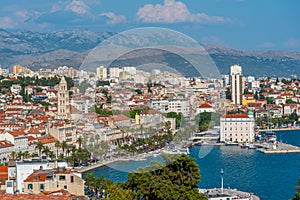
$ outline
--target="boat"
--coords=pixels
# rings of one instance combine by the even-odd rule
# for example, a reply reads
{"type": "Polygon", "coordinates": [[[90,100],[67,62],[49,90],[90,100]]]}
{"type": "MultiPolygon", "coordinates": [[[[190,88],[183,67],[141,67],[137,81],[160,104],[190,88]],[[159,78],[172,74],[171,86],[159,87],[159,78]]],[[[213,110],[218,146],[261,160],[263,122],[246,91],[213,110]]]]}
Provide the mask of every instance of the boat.
{"type": "Polygon", "coordinates": [[[265,138],[267,142],[275,143],[277,141],[277,137],[276,133],[271,131],[267,131],[265,134],[265,138]]]}
{"type": "Polygon", "coordinates": [[[264,135],[265,138],[267,142],[275,143],[277,139],[277,136],[275,132],[269,130],[270,121],[269,117],[270,119],[269,114],[269,109],[268,111],[268,123],[267,130],[264,135]]]}
{"type": "Polygon", "coordinates": [[[236,142],[227,141],[229,142],[225,142],[225,146],[238,146],[240,144],[236,142]]]}
{"type": "Polygon", "coordinates": [[[162,150],[163,153],[170,154],[184,154],[189,155],[190,153],[189,148],[177,148],[175,149],[168,149],[162,150]]]}
{"type": "Polygon", "coordinates": [[[193,144],[196,146],[207,146],[214,145],[214,143],[205,141],[200,141],[193,144]]]}

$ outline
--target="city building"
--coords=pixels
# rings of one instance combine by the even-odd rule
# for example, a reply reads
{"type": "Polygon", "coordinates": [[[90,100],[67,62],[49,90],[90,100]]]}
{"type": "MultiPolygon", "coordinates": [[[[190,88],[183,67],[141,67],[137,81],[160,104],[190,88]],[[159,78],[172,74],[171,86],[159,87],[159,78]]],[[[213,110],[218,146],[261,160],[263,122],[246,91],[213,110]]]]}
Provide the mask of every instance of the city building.
{"type": "Polygon", "coordinates": [[[32,74],[33,72],[33,71],[27,68],[20,65],[14,65],[13,68],[13,74],[18,75],[22,73],[25,74],[32,74]]]}
{"type": "Polygon", "coordinates": [[[58,94],[58,108],[57,112],[58,116],[58,119],[70,119],[70,115],[69,98],[69,93],[67,87],[67,83],[64,77],[62,77],[60,82],[57,86],[58,94]]]}
{"type": "Polygon", "coordinates": [[[107,72],[107,68],[103,66],[101,66],[97,68],[96,71],[96,77],[99,79],[107,79],[108,75],[107,72]]]}
{"type": "Polygon", "coordinates": [[[65,167],[59,167],[55,169],[44,169],[34,170],[24,181],[24,193],[29,194],[39,194],[47,192],[53,192],[61,190],[66,190],[69,194],[77,196],[84,196],[84,181],[81,177],[78,172],[70,169],[66,169],[65,167]]]}
{"type": "Polygon", "coordinates": [[[238,105],[240,105],[242,102],[243,87],[242,72],[242,67],[238,65],[234,65],[230,67],[230,71],[231,89],[231,95],[233,103],[233,104],[238,105]]]}
{"type": "Polygon", "coordinates": [[[254,142],[255,132],[254,130],[255,126],[255,121],[253,115],[253,114],[250,110],[248,114],[241,113],[233,114],[226,114],[221,117],[220,122],[220,141],[223,142],[236,142],[240,143],[245,142],[254,142]]]}

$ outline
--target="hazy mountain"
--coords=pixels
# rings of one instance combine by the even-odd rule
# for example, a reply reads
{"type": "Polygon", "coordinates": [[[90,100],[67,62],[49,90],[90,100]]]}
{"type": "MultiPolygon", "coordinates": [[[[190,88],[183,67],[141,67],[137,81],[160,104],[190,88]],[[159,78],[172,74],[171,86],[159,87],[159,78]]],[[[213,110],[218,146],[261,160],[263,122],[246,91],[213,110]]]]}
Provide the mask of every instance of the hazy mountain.
{"type": "MultiPolygon", "coordinates": [[[[79,67],[91,49],[95,47],[105,39],[115,34],[111,32],[105,32],[97,33],[86,30],[70,30],[51,33],[41,33],[26,31],[9,32],[0,28],[0,66],[7,69],[15,64],[20,64],[35,70],[41,68],[55,68],[66,65],[68,66],[79,67]]],[[[224,47],[212,45],[203,46],[212,57],[221,73],[225,74],[229,74],[229,67],[234,64],[240,64],[243,68],[243,74],[247,75],[266,76],[283,76],[300,75],[300,51],[264,51],[260,50],[254,51],[240,51],[224,47]]],[[[169,54],[164,53],[165,57],[160,56],[162,60],[173,59],[168,63],[182,64],[186,63],[179,58],[177,59],[169,54]]],[[[142,55],[137,59],[154,60],[151,56],[158,56],[156,55],[142,55]]],[[[135,65],[141,63],[130,59],[127,64],[135,65]]],[[[118,62],[119,66],[123,62],[118,62]]]]}

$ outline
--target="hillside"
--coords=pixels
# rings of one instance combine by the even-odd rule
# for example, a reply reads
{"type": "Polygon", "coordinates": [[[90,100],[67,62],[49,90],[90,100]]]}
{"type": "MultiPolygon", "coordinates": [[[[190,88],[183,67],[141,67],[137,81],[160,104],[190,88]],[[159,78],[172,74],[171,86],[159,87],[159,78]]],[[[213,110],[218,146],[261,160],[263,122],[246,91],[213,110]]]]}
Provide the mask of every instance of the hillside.
{"type": "MultiPolygon", "coordinates": [[[[89,51],[95,47],[105,39],[116,33],[106,32],[97,33],[86,30],[70,30],[51,33],[41,33],[26,31],[9,32],[0,28],[0,66],[7,69],[15,64],[20,64],[28,67],[34,70],[41,68],[55,68],[66,65],[68,66],[79,67],[89,51]]],[[[225,74],[229,74],[229,67],[234,64],[240,64],[243,68],[243,75],[269,76],[288,76],[295,75],[300,76],[300,51],[260,51],[240,51],[228,48],[212,45],[207,45],[203,47],[208,51],[221,73],[225,74]]],[[[168,63],[184,65],[182,60],[164,52],[160,57],[164,62],[171,58],[173,60],[168,63]]],[[[127,64],[136,65],[141,63],[131,59],[126,61],[127,64]]],[[[148,60],[158,60],[147,55],[142,55],[143,59],[148,60]]],[[[123,64],[118,62],[118,66],[123,64]]]]}

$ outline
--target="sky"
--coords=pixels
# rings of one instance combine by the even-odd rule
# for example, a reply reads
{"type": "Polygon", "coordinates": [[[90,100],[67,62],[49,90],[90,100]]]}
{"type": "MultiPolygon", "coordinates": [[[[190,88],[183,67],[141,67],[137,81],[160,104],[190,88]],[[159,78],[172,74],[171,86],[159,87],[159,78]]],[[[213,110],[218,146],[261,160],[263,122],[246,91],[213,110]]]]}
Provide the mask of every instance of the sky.
{"type": "Polygon", "coordinates": [[[16,1],[10,0],[0,0],[0,28],[10,31],[23,30],[27,30],[41,32],[53,32],[61,30],[84,29],[96,32],[108,31],[119,32],[134,28],[147,27],[160,27],[172,29],[183,33],[191,37],[202,44],[213,44],[240,50],[300,50],[300,0],[146,0],[44,0],[20,0],[16,1]]]}

